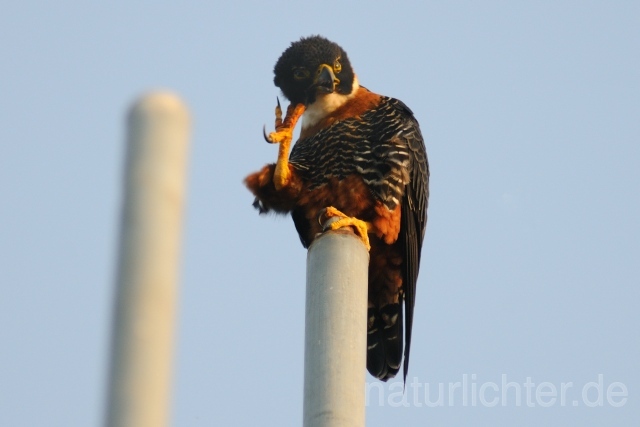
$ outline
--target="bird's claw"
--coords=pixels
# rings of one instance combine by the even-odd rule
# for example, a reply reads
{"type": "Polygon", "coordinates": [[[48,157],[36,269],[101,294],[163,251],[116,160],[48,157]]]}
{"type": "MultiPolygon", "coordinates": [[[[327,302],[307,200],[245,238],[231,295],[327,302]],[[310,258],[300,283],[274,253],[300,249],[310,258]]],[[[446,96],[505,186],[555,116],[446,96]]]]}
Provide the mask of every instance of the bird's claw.
{"type": "Polygon", "coordinates": [[[368,252],[370,249],[370,244],[368,234],[369,229],[371,228],[370,224],[366,222],[353,217],[348,216],[332,206],[330,206],[321,210],[318,215],[318,219],[319,223],[323,229],[323,231],[334,230],[345,227],[351,227],[355,233],[361,239],[368,252]]]}
{"type": "Polygon", "coordinates": [[[266,142],[269,143],[273,143],[275,142],[271,140],[269,135],[267,135],[266,130],[266,125],[264,125],[263,128],[263,136],[266,142]]]}
{"type": "Polygon", "coordinates": [[[332,206],[324,208],[319,211],[317,217],[318,223],[322,228],[323,231],[326,231],[330,229],[330,224],[338,220],[347,216],[332,206]]]}
{"type": "Polygon", "coordinates": [[[265,140],[269,143],[276,143],[291,142],[293,135],[293,130],[299,118],[303,113],[305,108],[303,104],[291,105],[287,108],[287,113],[283,121],[282,116],[282,109],[278,97],[277,99],[277,105],[275,109],[275,131],[268,134],[266,132],[266,125],[263,129],[263,135],[265,140]]]}
{"type": "Polygon", "coordinates": [[[269,143],[281,143],[285,142],[290,143],[293,137],[293,129],[284,126],[280,129],[278,129],[274,132],[272,132],[267,135],[265,130],[263,128],[263,133],[265,140],[269,143]]]}
{"type": "Polygon", "coordinates": [[[282,111],[281,106],[279,101],[279,97],[277,97],[277,105],[275,109],[275,117],[276,115],[275,122],[275,128],[277,129],[282,126],[282,111]]]}

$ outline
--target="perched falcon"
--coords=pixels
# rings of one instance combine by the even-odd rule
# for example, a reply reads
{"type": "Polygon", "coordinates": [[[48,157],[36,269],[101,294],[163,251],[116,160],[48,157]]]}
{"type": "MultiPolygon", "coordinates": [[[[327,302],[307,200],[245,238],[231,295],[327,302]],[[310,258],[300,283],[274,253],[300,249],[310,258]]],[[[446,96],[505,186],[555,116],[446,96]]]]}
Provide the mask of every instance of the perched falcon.
{"type": "Polygon", "coordinates": [[[406,382],[409,358],[416,285],[427,218],[429,172],[426,152],[419,126],[410,109],[402,101],[377,94],[360,85],[345,51],[339,45],[319,36],[312,36],[290,44],[274,67],[274,83],[291,103],[283,121],[279,104],[276,110],[276,131],[265,137],[268,141],[280,144],[278,161],[247,177],[244,183],[256,197],[254,206],[262,212],[290,213],[304,248],[309,247],[315,236],[323,231],[322,218],[334,216],[341,218],[329,227],[353,226],[370,250],[368,305],[368,334],[367,369],[374,376],[384,381],[395,376],[402,362],[404,325],[404,378],[406,382]],[[298,118],[302,118],[301,135],[288,156],[292,134],[298,118]]]}

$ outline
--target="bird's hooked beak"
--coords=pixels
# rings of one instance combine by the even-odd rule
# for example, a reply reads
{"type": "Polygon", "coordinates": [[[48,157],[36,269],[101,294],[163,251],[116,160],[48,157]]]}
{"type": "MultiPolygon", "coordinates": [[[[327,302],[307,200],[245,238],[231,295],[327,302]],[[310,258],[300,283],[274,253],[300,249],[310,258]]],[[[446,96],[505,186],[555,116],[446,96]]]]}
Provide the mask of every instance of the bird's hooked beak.
{"type": "Polygon", "coordinates": [[[331,66],[325,64],[321,64],[318,68],[315,75],[314,83],[311,85],[310,90],[316,90],[314,91],[319,94],[323,94],[334,93],[336,86],[341,82],[335,75],[331,66]]]}

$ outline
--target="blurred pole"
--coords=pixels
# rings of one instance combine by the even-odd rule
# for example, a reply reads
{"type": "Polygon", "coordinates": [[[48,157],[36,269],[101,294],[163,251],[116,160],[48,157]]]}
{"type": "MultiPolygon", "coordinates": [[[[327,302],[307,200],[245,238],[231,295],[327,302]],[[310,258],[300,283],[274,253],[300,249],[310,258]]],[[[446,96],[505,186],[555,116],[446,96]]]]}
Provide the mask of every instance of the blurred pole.
{"type": "Polygon", "coordinates": [[[307,265],[305,337],[303,427],[365,427],[365,379],[366,365],[368,272],[369,254],[362,242],[347,228],[324,233],[313,242],[308,251],[307,265]]]}
{"type": "Polygon", "coordinates": [[[135,102],[129,111],[123,211],[121,221],[116,297],[112,341],[106,427],[161,427],[168,425],[170,402],[171,370],[172,363],[182,215],[185,189],[189,126],[188,112],[180,99],[170,93],[158,92],[144,96],[135,102]]]}

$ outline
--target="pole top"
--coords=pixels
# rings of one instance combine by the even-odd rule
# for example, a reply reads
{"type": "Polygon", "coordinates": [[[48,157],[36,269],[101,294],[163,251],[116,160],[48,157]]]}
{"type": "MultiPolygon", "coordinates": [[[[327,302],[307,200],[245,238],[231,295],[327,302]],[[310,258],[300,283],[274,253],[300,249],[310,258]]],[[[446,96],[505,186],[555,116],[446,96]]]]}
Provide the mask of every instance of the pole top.
{"type": "Polygon", "coordinates": [[[187,124],[189,120],[189,114],[186,105],[178,95],[168,90],[153,90],[139,96],[132,104],[129,111],[129,120],[140,119],[150,119],[152,118],[165,119],[169,117],[183,121],[187,124]]]}

